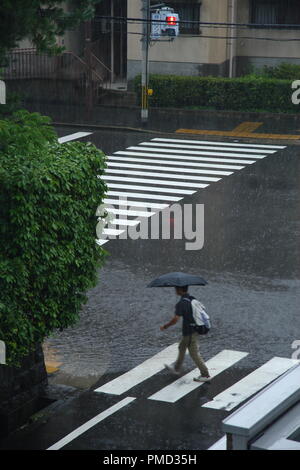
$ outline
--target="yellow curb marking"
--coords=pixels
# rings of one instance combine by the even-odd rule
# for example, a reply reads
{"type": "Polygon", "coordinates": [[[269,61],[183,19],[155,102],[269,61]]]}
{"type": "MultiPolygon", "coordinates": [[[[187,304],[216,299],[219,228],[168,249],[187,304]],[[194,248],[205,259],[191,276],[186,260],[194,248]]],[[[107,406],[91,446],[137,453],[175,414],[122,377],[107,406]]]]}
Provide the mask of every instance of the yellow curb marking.
{"type": "Polygon", "coordinates": [[[252,133],[264,123],[260,122],[243,122],[243,123],[237,126],[232,132],[237,133],[252,133]]]}
{"type": "Polygon", "coordinates": [[[204,130],[190,129],[180,129],[176,130],[176,133],[186,134],[205,135],[227,136],[232,137],[240,137],[261,139],[294,140],[300,140],[300,135],[280,134],[271,134],[255,133],[253,132],[263,124],[262,122],[243,122],[231,131],[204,130]]]}
{"type": "Polygon", "coordinates": [[[63,364],[59,362],[50,361],[46,361],[48,362],[45,362],[46,370],[49,374],[53,373],[59,370],[59,367],[63,364]]]}

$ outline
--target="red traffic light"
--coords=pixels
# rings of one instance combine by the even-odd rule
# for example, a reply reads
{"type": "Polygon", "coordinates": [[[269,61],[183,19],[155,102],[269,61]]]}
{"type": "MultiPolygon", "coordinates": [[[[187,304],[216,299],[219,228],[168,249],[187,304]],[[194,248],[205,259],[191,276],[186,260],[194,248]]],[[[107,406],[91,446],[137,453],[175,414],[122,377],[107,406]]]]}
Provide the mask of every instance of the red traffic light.
{"type": "Polygon", "coordinates": [[[174,16],[168,16],[167,18],[166,16],[166,21],[168,25],[172,26],[176,26],[177,22],[177,18],[174,16]]]}

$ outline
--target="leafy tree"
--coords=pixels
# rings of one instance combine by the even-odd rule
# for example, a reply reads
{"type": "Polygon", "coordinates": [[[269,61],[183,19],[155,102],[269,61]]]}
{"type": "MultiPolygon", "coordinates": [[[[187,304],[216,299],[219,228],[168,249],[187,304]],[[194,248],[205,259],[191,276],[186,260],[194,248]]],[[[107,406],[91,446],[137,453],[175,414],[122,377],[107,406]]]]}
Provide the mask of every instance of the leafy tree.
{"type": "Polygon", "coordinates": [[[56,329],[65,328],[75,323],[86,297],[85,292],[96,284],[97,269],[104,261],[106,251],[96,244],[96,210],[103,200],[107,184],[96,176],[103,174],[106,165],[104,154],[91,144],[79,142],[60,145],[48,119],[36,113],[32,114],[20,110],[9,119],[0,121],[0,327],[0,339],[6,342],[8,357],[8,364],[17,365],[22,358],[56,329]]]}
{"type": "Polygon", "coordinates": [[[11,49],[17,46],[18,42],[25,38],[29,38],[40,52],[59,53],[62,49],[56,45],[56,37],[63,35],[68,28],[72,28],[81,22],[90,19],[94,13],[94,7],[100,0],[58,0],[1,0],[0,5],[0,63],[2,62],[7,52],[11,49]]]}

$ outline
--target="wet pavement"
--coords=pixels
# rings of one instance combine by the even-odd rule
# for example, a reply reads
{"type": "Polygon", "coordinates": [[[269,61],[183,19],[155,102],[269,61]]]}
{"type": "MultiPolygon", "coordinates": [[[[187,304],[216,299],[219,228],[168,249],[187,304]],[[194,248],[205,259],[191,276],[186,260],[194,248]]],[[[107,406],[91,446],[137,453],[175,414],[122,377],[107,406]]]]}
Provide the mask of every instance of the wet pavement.
{"type": "MultiPolygon", "coordinates": [[[[62,408],[48,416],[39,426],[17,434],[4,442],[0,448],[45,449],[79,426],[127,396],[137,399],[63,448],[65,449],[206,449],[222,436],[221,421],[229,413],[221,410],[206,409],[200,406],[275,356],[290,358],[293,352],[292,343],[300,338],[299,317],[300,291],[300,223],[299,219],[300,197],[300,163],[298,146],[291,146],[252,165],[193,195],[184,198],[184,203],[205,204],[205,236],[204,249],[197,251],[185,251],[185,240],[111,240],[105,247],[110,253],[103,269],[99,271],[99,284],[89,292],[89,301],[83,309],[79,325],[49,337],[45,350],[48,356],[59,364],[58,370],[49,377],[50,385],[61,384],[86,390],[79,397],[71,398],[62,408]],[[133,368],[180,339],[180,326],[175,326],[162,333],[158,327],[172,318],[176,299],[173,289],[149,289],[145,286],[155,277],[162,273],[176,270],[199,274],[209,281],[207,287],[192,287],[189,292],[202,300],[211,316],[213,328],[209,336],[201,337],[200,349],[205,361],[225,349],[248,352],[246,357],[214,379],[211,385],[202,386],[175,403],[154,402],[146,398],[173,381],[172,377],[164,370],[118,397],[91,391],[133,368]]],[[[150,138],[148,134],[101,131],[94,131],[88,139],[109,154],[150,138]]],[[[78,131],[73,128],[57,128],[58,136],[78,131]]],[[[186,357],[186,373],[194,368],[192,360],[186,357]]]]}

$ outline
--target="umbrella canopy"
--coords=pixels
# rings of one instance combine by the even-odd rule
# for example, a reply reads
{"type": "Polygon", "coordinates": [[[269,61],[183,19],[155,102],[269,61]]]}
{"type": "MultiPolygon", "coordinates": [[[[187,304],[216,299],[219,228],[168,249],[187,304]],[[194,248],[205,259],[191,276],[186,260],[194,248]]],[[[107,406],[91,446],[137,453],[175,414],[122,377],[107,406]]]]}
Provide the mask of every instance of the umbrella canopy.
{"type": "Polygon", "coordinates": [[[185,286],[196,285],[204,286],[208,283],[202,277],[188,274],[180,272],[171,272],[173,273],[168,273],[161,276],[151,282],[147,287],[181,287],[185,286]]]}

